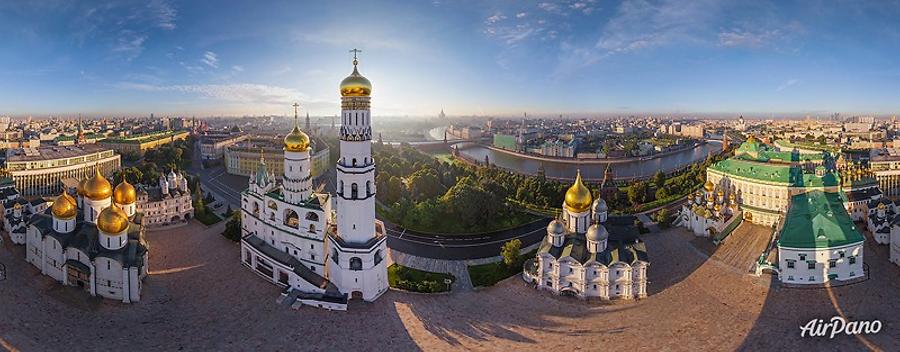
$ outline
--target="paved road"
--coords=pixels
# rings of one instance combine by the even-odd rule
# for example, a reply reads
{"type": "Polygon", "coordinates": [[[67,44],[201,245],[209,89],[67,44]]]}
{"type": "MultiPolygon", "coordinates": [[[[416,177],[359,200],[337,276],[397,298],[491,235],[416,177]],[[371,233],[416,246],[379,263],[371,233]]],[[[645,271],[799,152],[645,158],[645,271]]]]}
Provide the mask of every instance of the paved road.
{"type": "Polygon", "coordinates": [[[546,227],[552,219],[542,219],[515,229],[472,235],[448,235],[426,234],[411,231],[386,222],[385,225],[388,236],[388,247],[392,249],[422,257],[451,260],[477,259],[498,256],[503,243],[516,238],[520,239],[523,248],[538,242],[546,235],[546,227]]]}

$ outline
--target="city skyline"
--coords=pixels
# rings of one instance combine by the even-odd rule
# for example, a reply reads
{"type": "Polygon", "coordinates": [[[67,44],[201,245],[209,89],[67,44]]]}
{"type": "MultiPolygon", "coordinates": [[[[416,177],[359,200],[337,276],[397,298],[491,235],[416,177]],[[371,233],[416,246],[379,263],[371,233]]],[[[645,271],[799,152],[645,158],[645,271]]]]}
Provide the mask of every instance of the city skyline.
{"type": "Polygon", "coordinates": [[[45,1],[0,4],[0,28],[11,35],[0,56],[0,115],[166,115],[291,115],[291,103],[298,100],[311,115],[333,115],[340,107],[335,95],[339,80],[348,74],[351,47],[361,48],[360,71],[377,83],[372,91],[382,104],[372,110],[375,115],[434,115],[442,108],[450,115],[591,114],[734,114],[827,116],[832,113],[893,115],[900,107],[892,98],[900,89],[900,67],[891,59],[899,53],[900,29],[891,19],[900,13],[900,5],[887,3],[811,5],[807,3],[704,1],[626,1],[613,3],[590,1],[530,2],[349,2],[337,4],[277,2],[264,7],[232,2],[216,5],[158,0],[149,2],[73,3],[45,1]],[[349,12],[366,14],[348,25],[339,21],[349,12]]]}

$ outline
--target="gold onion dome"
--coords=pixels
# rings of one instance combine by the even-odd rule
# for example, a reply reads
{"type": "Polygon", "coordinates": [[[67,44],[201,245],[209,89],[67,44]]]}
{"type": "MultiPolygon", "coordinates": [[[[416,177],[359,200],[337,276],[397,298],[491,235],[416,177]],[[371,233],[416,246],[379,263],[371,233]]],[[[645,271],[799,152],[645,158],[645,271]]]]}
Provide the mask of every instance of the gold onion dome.
{"type": "Polygon", "coordinates": [[[310,139],[308,135],[299,129],[295,120],[295,125],[293,129],[289,134],[285,136],[283,142],[285,151],[300,152],[308,150],[310,145],[310,139]]]}
{"type": "Polygon", "coordinates": [[[360,96],[358,97],[370,96],[372,88],[370,81],[359,73],[357,68],[358,60],[354,58],[353,62],[354,68],[352,73],[341,82],[340,87],[340,94],[345,97],[353,97],[360,96]]]}
{"type": "Polygon", "coordinates": [[[109,198],[112,193],[112,187],[108,180],[101,174],[98,167],[94,176],[87,180],[82,188],[84,195],[93,200],[100,200],[109,198]]]}
{"type": "Polygon", "coordinates": [[[573,212],[579,213],[587,211],[590,207],[592,203],[592,196],[590,191],[584,184],[579,171],[578,171],[575,182],[567,191],[565,195],[565,205],[567,209],[573,212]]]}
{"type": "Polygon", "coordinates": [[[97,221],[97,228],[107,234],[118,234],[126,230],[129,225],[129,220],[127,214],[116,205],[114,204],[102,210],[98,216],[97,221]]]}
{"type": "Polygon", "coordinates": [[[84,196],[84,185],[87,180],[88,179],[82,179],[79,183],[76,188],[76,193],[81,196],[84,196]]]}
{"type": "Polygon", "coordinates": [[[707,192],[711,192],[714,190],[715,186],[711,181],[707,180],[707,181],[704,186],[704,187],[707,192]]]}
{"type": "Polygon", "coordinates": [[[63,191],[54,201],[51,208],[52,213],[55,217],[63,219],[71,219],[75,217],[78,211],[77,206],[75,199],[70,196],[67,192],[63,191]]]}
{"type": "Polygon", "coordinates": [[[751,135],[747,138],[746,142],[750,144],[753,144],[758,142],[757,137],[756,139],[755,135],[751,135]]]}
{"type": "Polygon", "coordinates": [[[118,204],[130,204],[135,203],[136,199],[136,191],[133,185],[127,182],[123,175],[123,181],[116,186],[113,192],[113,201],[118,204]]]}

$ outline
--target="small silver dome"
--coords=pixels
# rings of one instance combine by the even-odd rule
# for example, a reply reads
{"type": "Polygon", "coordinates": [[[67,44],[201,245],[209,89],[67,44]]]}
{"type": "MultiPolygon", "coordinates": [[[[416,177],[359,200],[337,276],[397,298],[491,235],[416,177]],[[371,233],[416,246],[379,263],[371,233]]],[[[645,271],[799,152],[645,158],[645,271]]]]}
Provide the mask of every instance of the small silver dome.
{"type": "Polygon", "coordinates": [[[604,212],[608,212],[608,207],[606,201],[599,197],[594,201],[592,209],[594,213],[604,212]]]}
{"type": "Polygon", "coordinates": [[[592,224],[588,229],[585,235],[586,239],[590,241],[602,241],[607,240],[609,235],[607,231],[604,226],[597,224],[592,224]]]}
{"type": "Polygon", "coordinates": [[[565,228],[563,224],[559,221],[557,220],[553,220],[548,224],[547,228],[547,232],[550,234],[561,234],[565,233],[565,228]]]}

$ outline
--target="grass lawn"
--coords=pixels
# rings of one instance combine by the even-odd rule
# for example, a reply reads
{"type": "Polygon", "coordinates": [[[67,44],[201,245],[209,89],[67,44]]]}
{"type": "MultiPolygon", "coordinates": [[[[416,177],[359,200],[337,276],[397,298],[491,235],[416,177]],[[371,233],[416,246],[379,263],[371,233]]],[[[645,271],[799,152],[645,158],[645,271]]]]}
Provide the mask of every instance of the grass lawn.
{"type": "Polygon", "coordinates": [[[195,212],[195,218],[202,223],[208,226],[215,224],[221,221],[223,219],[213,212],[213,210],[206,206],[204,212],[195,212]]]}
{"type": "Polygon", "coordinates": [[[536,249],[525,254],[521,255],[517,263],[510,268],[501,261],[487,264],[468,266],[468,270],[473,286],[477,287],[486,286],[491,286],[502,280],[522,272],[522,266],[526,259],[533,258],[536,253],[536,249]]]}
{"type": "Polygon", "coordinates": [[[403,266],[395,263],[388,268],[388,278],[390,287],[416,292],[428,293],[445,292],[449,291],[450,285],[446,284],[446,279],[449,279],[451,283],[455,281],[455,277],[449,274],[423,271],[403,266]]]}

